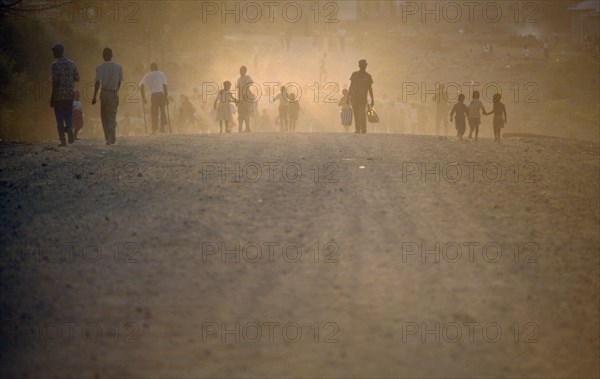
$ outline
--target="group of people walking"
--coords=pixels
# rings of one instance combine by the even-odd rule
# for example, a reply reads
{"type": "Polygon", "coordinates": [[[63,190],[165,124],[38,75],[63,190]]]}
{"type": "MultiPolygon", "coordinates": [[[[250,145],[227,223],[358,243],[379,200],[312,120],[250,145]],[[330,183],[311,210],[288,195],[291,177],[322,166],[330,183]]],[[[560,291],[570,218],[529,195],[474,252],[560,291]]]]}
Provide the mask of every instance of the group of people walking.
{"type": "MultiPolygon", "coordinates": [[[[67,146],[67,141],[70,145],[75,142],[76,134],[83,126],[83,107],[79,99],[79,94],[74,87],[80,79],[76,65],[70,60],[64,57],[64,46],[57,44],[52,49],[55,60],[51,67],[52,89],[50,101],[50,106],[54,109],[60,143],[60,147],[67,146]]],[[[111,145],[116,143],[116,131],[117,123],[116,118],[119,102],[118,92],[123,81],[123,72],[120,64],[112,62],[113,53],[110,48],[104,48],[103,53],[104,62],[96,67],[95,83],[92,104],[96,104],[100,89],[100,113],[106,144],[111,145]]]]}
{"type": "Polygon", "coordinates": [[[285,86],[281,86],[279,94],[274,97],[274,101],[278,101],[278,121],[281,132],[289,131],[294,132],[296,129],[296,124],[298,120],[300,111],[299,99],[296,99],[296,94],[292,93],[288,94],[287,90],[285,86]]]}
{"type": "Polygon", "coordinates": [[[256,98],[251,89],[253,82],[252,78],[247,74],[247,66],[241,66],[239,71],[240,76],[237,82],[237,97],[232,94],[230,81],[225,81],[214,102],[213,106],[216,112],[216,120],[219,124],[219,132],[231,133],[230,124],[233,124],[233,114],[238,113],[238,132],[251,133],[250,118],[253,112],[254,104],[256,98]]]}
{"type": "MultiPolygon", "coordinates": [[[[52,66],[52,91],[50,104],[54,109],[61,147],[74,142],[78,132],[83,126],[83,107],[79,99],[79,93],[73,87],[80,79],[76,65],[70,60],[64,57],[64,47],[59,44],[51,48],[56,59],[52,66]]],[[[238,116],[238,132],[251,133],[250,117],[253,111],[256,98],[251,88],[254,83],[245,66],[240,66],[235,95],[230,81],[225,81],[213,104],[220,133],[230,133],[234,115],[238,116]]],[[[116,117],[119,104],[118,92],[123,81],[123,71],[121,65],[112,61],[113,53],[110,48],[105,48],[102,53],[104,62],[97,66],[92,104],[96,103],[100,91],[100,114],[106,145],[115,145],[117,124],[116,117]]],[[[342,109],[342,123],[348,130],[353,120],[356,134],[365,134],[367,130],[367,111],[375,105],[373,90],[373,77],[366,71],[367,62],[364,58],[358,62],[359,70],[352,73],[348,90],[344,90],[342,98],[339,103],[342,109]]],[[[493,111],[487,112],[479,99],[480,95],[478,91],[474,91],[472,100],[468,106],[464,104],[465,96],[461,93],[450,114],[450,121],[455,120],[457,136],[461,141],[465,133],[467,120],[470,128],[469,137],[478,140],[481,115],[495,114],[493,124],[495,141],[500,141],[500,132],[507,121],[507,113],[500,94],[493,95],[493,111]]],[[[140,88],[143,104],[147,103],[146,92],[150,91],[152,135],[159,130],[165,133],[165,127],[170,126],[168,112],[168,90],[166,75],[158,70],[157,63],[152,63],[150,67],[151,71],[145,75],[140,83],[140,88]]],[[[274,99],[278,105],[280,131],[295,131],[298,118],[301,111],[299,101],[294,93],[288,93],[286,87],[282,87],[274,99]]],[[[440,120],[436,120],[436,131],[439,126],[440,120]]],[[[437,105],[443,103],[440,98],[437,105]]]]}
{"type": "MultiPolygon", "coordinates": [[[[231,88],[233,84],[229,81],[225,81],[222,88],[217,95],[213,104],[216,116],[216,120],[219,124],[219,133],[230,133],[234,114],[238,113],[238,132],[251,132],[250,123],[250,117],[254,111],[254,105],[256,98],[251,89],[253,82],[252,78],[247,73],[247,68],[243,65],[240,69],[240,76],[236,84],[237,91],[235,96],[231,88]]],[[[366,71],[367,61],[363,59],[359,61],[359,70],[353,73],[350,78],[350,86],[343,100],[344,104],[339,103],[346,112],[351,110],[353,116],[347,117],[347,125],[351,124],[353,118],[355,126],[355,133],[362,134],[367,133],[367,113],[368,107],[374,107],[374,99],[372,86],[373,82],[372,76],[366,71]],[[369,95],[371,100],[368,106],[369,95]]],[[[274,97],[274,101],[278,103],[278,120],[280,131],[285,132],[295,132],[299,115],[302,111],[296,93],[288,93],[286,87],[282,86],[279,93],[274,97]]]]}
{"type": "Polygon", "coordinates": [[[494,115],[493,123],[494,139],[495,142],[500,142],[501,134],[501,130],[507,122],[507,114],[505,105],[501,101],[501,95],[497,92],[493,97],[493,111],[487,112],[480,100],[480,95],[479,91],[473,91],[473,98],[468,107],[464,104],[465,98],[464,94],[458,95],[458,101],[454,106],[450,114],[450,122],[454,119],[457,132],[457,136],[461,141],[466,131],[466,123],[468,119],[469,129],[469,139],[472,139],[474,134],[476,142],[478,139],[479,131],[479,127],[481,123],[481,115],[494,115]]]}
{"type": "MultiPolygon", "coordinates": [[[[52,89],[50,104],[54,109],[60,143],[60,147],[67,146],[67,142],[71,145],[77,138],[77,133],[83,126],[83,106],[80,101],[80,93],[74,89],[75,83],[80,80],[78,71],[75,63],[64,57],[64,47],[58,43],[52,49],[55,60],[51,67],[52,89]]],[[[97,103],[99,93],[101,121],[105,139],[106,145],[116,144],[117,113],[119,105],[119,98],[118,93],[124,79],[122,66],[112,61],[113,53],[110,48],[105,48],[102,53],[104,62],[96,67],[94,90],[92,105],[97,103]]],[[[154,134],[159,130],[165,133],[165,127],[169,124],[168,107],[168,92],[166,75],[158,69],[157,63],[151,63],[150,72],[144,76],[140,84],[140,88],[143,104],[147,104],[146,89],[150,92],[152,133],[154,134]]]]}

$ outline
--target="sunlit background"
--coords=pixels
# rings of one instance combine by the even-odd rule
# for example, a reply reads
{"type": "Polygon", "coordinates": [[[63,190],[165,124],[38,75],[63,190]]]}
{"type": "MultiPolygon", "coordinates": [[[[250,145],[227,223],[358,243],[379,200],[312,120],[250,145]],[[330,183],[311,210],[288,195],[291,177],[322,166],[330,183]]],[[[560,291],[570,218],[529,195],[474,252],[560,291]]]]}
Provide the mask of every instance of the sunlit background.
{"type": "Polygon", "coordinates": [[[142,106],[137,84],[155,61],[168,78],[171,98],[170,113],[175,133],[204,133],[217,131],[211,109],[217,88],[225,79],[235,83],[243,64],[257,85],[253,89],[259,96],[254,123],[256,132],[277,131],[277,106],[272,100],[282,84],[300,97],[301,112],[298,132],[341,132],[337,103],[360,59],[367,59],[374,82],[376,108],[383,120],[372,132],[413,133],[410,117],[413,107],[418,115],[417,134],[436,134],[434,94],[441,83],[447,86],[445,96],[451,104],[462,91],[468,98],[474,88],[483,92],[484,104],[490,106],[494,92],[501,92],[508,109],[510,125],[505,133],[528,133],[598,140],[599,101],[598,36],[600,14],[598,1],[544,1],[460,2],[362,1],[338,1],[225,2],[175,1],[23,1],[9,7],[10,1],[2,1],[1,66],[2,95],[0,138],[12,140],[42,140],[54,137],[53,118],[49,107],[51,46],[57,42],[65,45],[65,55],[77,64],[82,78],[78,86],[84,97],[86,126],[81,138],[101,137],[98,110],[88,105],[93,93],[94,67],[101,62],[102,47],[112,47],[115,61],[123,65],[125,77],[120,96],[119,131],[122,135],[143,135],[142,106]],[[179,112],[183,94],[189,98],[195,109],[193,121],[183,122],[179,112]],[[548,42],[548,55],[544,53],[544,42],[548,42]]]}

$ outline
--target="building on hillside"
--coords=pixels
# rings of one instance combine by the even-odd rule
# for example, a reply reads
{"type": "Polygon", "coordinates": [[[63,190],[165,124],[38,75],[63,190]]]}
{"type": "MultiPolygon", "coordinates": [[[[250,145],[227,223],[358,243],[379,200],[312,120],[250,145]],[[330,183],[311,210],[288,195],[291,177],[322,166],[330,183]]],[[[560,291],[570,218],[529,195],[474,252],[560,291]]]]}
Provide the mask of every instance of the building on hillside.
{"type": "Polygon", "coordinates": [[[574,38],[578,41],[583,41],[586,36],[589,36],[593,41],[600,37],[600,0],[585,0],[572,7],[568,8],[568,10],[571,14],[571,31],[574,38]]]}

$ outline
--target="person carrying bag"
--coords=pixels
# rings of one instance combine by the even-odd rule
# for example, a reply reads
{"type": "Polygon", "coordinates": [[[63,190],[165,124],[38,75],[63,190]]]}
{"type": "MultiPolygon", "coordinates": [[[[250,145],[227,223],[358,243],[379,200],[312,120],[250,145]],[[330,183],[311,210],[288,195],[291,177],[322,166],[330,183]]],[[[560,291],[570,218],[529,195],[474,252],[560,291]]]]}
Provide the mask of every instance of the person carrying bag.
{"type": "Polygon", "coordinates": [[[369,105],[368,107],[367,116],[369,123],[379,123],[379,118],[374,108],[375,107],[373,107],[369,105]]]}

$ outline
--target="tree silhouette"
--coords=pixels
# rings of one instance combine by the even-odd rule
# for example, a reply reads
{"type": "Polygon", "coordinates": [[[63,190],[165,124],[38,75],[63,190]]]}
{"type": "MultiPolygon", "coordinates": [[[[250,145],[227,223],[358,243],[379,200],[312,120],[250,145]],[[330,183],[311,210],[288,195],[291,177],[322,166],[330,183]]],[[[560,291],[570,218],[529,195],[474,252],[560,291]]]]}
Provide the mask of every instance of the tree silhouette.
{"type": "Polygon", "coordinates": [[[79,0],[0,0],[0,19],[9,16],[15,16],[26,17],[30,14],[34,14],[38,12],[58,8],[79,2],[79,0]]]}

